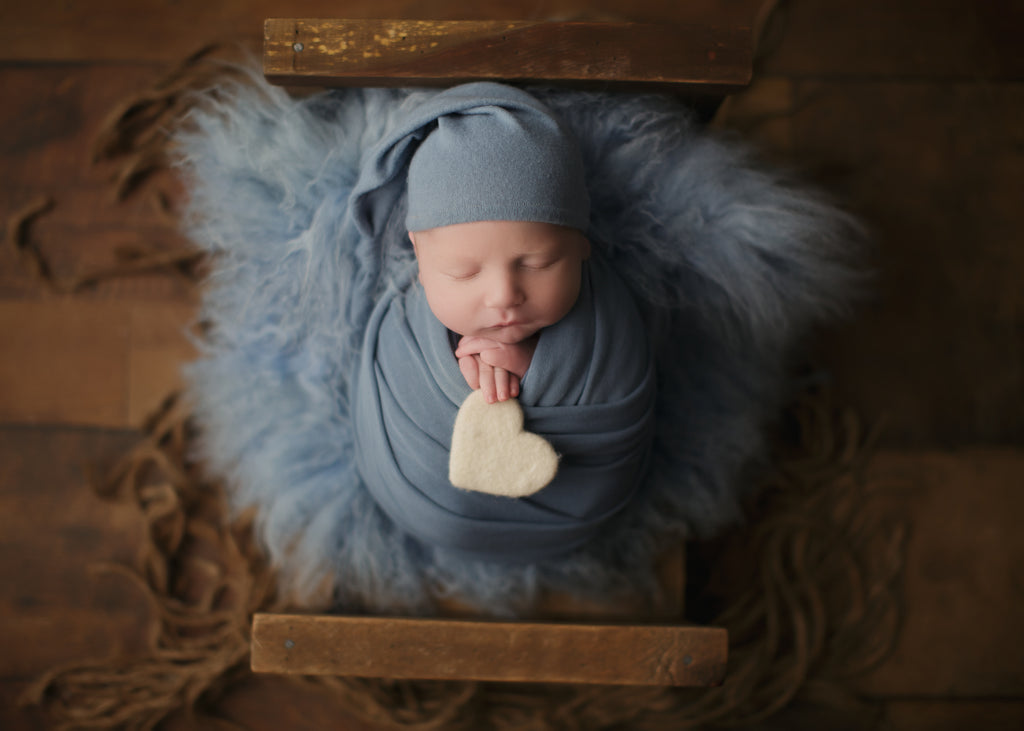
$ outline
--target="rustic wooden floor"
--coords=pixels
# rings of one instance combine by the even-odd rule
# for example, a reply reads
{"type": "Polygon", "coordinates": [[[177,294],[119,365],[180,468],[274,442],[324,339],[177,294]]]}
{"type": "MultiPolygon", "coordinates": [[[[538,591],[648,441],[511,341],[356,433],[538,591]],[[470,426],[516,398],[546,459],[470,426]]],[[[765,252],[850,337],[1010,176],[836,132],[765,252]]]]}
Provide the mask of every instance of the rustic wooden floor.
{"type": "MultiPolygon", "coordinates": [[[[873,474],[912,486],[899,497],[912,519],[906,579],[907,615],[897,650],[860,688],[880,707],[886,729],[1024,729],[1024,442],[1024,51],[1024,8],[1010,0],[976,3],[969,0],[792,0],[770,31],[755,85],[725,109],[724,124],[763,144],[769,156],[795,166],[849,203],[875,231],[876,298],[848,323],[820,336],[815,346],[840,401],[855,407],[865,420],[888,420],[873,474]]],[[[118,279],[73,295],[50,292],[6,246],[0,256],[0,728],[47,729],[46,717],[15,704],[25,685],[46,668],[140,643],[147,606],[124,582],[89,569],[100,561],[130,561],[140,531],[132,511],[100,502],[84,486],[83,465],[116,455],[133,442],[140,421],[178,381],[178,368],[192,353],[182,331],[194,310],[195,294],[187,283],[164,275],[118,279]]],[[[30,230],[57,280],[112,261],[119,246],[180,247],[181,240],[146,195],[117,204],[109,198],[108,170],[89,166],[89,144],[111,107],[207,41],[233,40],[256,50],[263,17],[563,17],[580,11],[635,20],[671,21],[701,14],[712,2],[521,0],[517,3],[404,0],[289,1],[181,0],[177,2],[39,0],[0,6],[0,222],[46,195],[56,203],[30,230]]],[[[263,678],[232,694],[222,711],[250,728],[350,728],[330,696],[263,678]]],[[[830,728],[812,715],[794,714],[782,728],[830,728]]]]}

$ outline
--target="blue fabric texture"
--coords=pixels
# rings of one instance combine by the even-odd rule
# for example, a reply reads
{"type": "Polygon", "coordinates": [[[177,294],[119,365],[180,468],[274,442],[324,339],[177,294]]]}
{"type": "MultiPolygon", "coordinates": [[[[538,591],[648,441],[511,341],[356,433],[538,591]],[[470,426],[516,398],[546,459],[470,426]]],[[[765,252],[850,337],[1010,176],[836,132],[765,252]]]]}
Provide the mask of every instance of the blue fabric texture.
{"type": "Polygon", "coordinates": [[[520,398],[526,429],[547,439],[560,456],[558,474],[548,486],[529,498],[513,499],[457,489],[448,482],[448,461],[452,429],[459,406],[470,392],[451,350],[448,330],[431,313],[421,286],[414,280],[406,289],[392,288],[382,296],[369,322],[354,398],[356,461],[359,474],[378,505],[406,534],[469,560],[527,563],[560,557],[585,544],[626,507],[646,475],[654,429],[655,369],[641,318],[626,287],[598,256],[585,264],[579,299],[565,318],[541,332],[535,355],[522,383],[520,398]]]}
{"type": "Polygon", "coordinates": [[[436,98],[438,91],[349,89],[293,99],[255,75],[245,82],[225,82],[205,98],[176,137],[181,172],[190,193],[186,233],[212,257],[201,316],[206,326],[200,357],[186,372],[200,434],[200,450],[211,474],[226,479],[235,509],[256,508],[258,536],[278,570],[281,591],[313,608],[329,600],[341,609],[430,613],[432,596],[453,594],[496,614],[512,614],[548,587],[586,596],[653,588],[655,556],[679,537],[710,536],[742,518],[740,504],[756,483],[749,477],[764,453],[764,427],[786,396],[788,359],[813,326],[841,314],[857,281],[851,264],[861,235],[856,223],[818,194],[756,161],[745,148],[698,129],[680,104],[661,96],[536,89],[529,91],[558,116],[579,142],[591,205],[586,235],[630,291],[646,327],[657,375],[654,433],[646,479],[633,500],[603,525],[598,538],[565,555],[517,565],[474,560],[415,539],[378,506],[358,465],[353,402],[368,323],[388,288],[410,282],[415,261],[406,237],[404,192],[378,213],[369,247],[348,212],[349,200],[369,151],[406,121],[408,110],[436,98]]]}

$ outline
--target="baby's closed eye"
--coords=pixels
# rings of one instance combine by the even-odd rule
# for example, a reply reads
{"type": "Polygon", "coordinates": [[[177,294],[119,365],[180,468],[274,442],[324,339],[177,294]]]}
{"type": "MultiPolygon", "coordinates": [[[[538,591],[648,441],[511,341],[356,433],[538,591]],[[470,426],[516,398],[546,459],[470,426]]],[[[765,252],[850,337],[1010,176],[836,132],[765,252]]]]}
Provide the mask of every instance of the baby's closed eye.
{"type": "Polygon", "coordinates": [[[557,264],[561,257],[552,258],[550,257],[538,257],[536,258],[527,259],[520,262],[520,267],[529,270],[541,270],[549,268],[557,264]]]}

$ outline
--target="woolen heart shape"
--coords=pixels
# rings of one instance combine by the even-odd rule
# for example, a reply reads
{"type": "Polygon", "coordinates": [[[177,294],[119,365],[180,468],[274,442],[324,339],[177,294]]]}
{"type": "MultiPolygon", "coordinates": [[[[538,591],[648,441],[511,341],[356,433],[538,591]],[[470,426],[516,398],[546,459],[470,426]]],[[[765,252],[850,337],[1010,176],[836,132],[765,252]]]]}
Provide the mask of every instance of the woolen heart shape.
{"type": "Polygon", "coordinates": [[[524,419],[521,407],[516,399],[488,404],[478,389],[468,396],[459,409],[454,423],[449,464],[449,480],[455,487],[495,495],[515,498],[532,495],[550,483],[556,474],[558,466],[558,455],[544,438],[523,430],[524,419]]]}

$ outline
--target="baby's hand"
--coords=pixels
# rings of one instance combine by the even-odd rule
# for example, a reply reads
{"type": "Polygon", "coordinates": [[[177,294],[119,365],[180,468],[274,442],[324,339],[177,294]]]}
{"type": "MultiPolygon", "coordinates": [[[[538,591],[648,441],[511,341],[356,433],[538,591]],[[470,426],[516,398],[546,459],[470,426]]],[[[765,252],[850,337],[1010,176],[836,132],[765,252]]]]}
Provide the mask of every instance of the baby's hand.
{"type": "Polygon", "coordinates": [[[502,343],[479,336],[469,336],[461,339],[455,352],[460,368],[469,386],[475,390],[479,388],[483,391],[485,399],[490,403],[518,397],[520,382],[530,364],[537,342],[537,335],[519,343],[511,344],[502,343]]]}
{"type": "Polygon", "coordinates": [[[526,373],[537,345],[538,338],[536,335],[518,343],[510,344],[503,343],[479,336],[469,336],[461,338],[455,352],[456,357],[460,358],[471,355],[478,355],[481,361],[491,366],[505,370],[521,379],[526,373]]]}
{"type": "Polygon", "coordinates": [[[458,359],[460,369],[469,386],[475,390],[481,390],[487,402],[503,401],[519,396],[519,377],[501,368],[497,368],[483,361],[480,355],[468,355],[458,359]]]}

